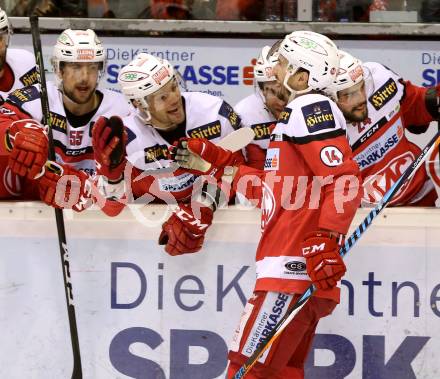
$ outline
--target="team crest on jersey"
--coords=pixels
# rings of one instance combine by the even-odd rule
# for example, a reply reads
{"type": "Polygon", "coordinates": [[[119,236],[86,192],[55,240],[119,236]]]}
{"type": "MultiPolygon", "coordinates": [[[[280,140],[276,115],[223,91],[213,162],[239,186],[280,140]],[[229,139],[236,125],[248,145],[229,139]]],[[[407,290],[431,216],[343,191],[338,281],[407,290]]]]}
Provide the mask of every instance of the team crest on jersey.
{"type": "Polygon", "coordinates": [[[60,132],[66,134],[67,132],[67,121],[65,116],[58,114],[54,112],[50,111],[50,125],[52,129],[60,132]]]}
{"type": "Polygon", "coordinates": [[[168,149],[167,145],[163,144],[162,145],[156,144],[156,145],[144,149],[145,159],[145,164],[152,163],[161,159],[168,159],[168,149]]]}
{"type": "Polygon", "coordinates": [[[321,160],[326,166],[330,167],[334,167],[339,165],[342,164],[343,160],[343,154],[337,147],[333,146],[326,146],[321,150],[320,155],[321,160]]]}
{"type": "Polygon", "coordinates": [[[272,218],[275,212],[276,205],[276,201],[273,193],[270,187],[263,181],[262,195],[261,214],[261,228],[263,231],[272,218]]]}
{"type": "Polygon", "coordinates": [[[373,106],[377,110],[381,109],[384,106],[396,95],[398,90],[396,82],[391,78],[375,92],[369,97],[369,101],[373,106]]]}
{"type": "Polygon", "coordinates": [[[40,98],[40,93],[37,87],[33,86],[28,86],[30,87],[26,87],[18,89],[9,94],[8,99],[17,105],[21,107],[24,103],[40,98]]]}
{"type": "Polygon", "coordinates": [[[235,129],[239,128],[239,127],[241,123],[241,119],[238,115],[230,105],[224,101],[223,102],[219,110],[219,115],[220,115],[228,119],[232,127],[235,129]]]}
{"type": "Polygon", "coordinates": [[[24,86],[30,86],[34,84],[38,83],[39,79],[39,75],[37,70],[36,67],[33,67],[32,69],[27,72],[19,78],[20,82],[23,83],[24,86]]]}
{"type": "Polygon", "coordinates": [[[264,170],[268,171],[271,170],[278,170],[279,168],[279,148],[270,148],[268,149],[267,149],[264,167],[264,170]]]}
{"type": "Polygon", "coordinates": [[[212,139],[217,138],[221,136],[221,126],[220,122],[217,120],[208,124],[204,125],[198,127],[187,131],[187,135],[192,138],[205,138],[209,140],[212,139]]]}
{"type": "Polygon", "coordinates": [[[292,111],[293,110],[289,108],[285,108],[280,114],[278,118],[278,122],[283,124],[287,124],[290,118],[292,111]]]}
{"type": "Polygon", "coordinates": [[[322,130],[335,128],[335,121],[329,101],[326,100],[307,105],[301,108],[308,131],[311,133],[322,130]]]}
{"type": "Polygon", "coordinates": [[[251,128],[254,132],[255,135],[254,140],[262,140],[269,139],[271,132],[271,128],[276,125],[275,124],[274,122],[266,122],[268,123],[255,124],[251,126],[251,128]]]}

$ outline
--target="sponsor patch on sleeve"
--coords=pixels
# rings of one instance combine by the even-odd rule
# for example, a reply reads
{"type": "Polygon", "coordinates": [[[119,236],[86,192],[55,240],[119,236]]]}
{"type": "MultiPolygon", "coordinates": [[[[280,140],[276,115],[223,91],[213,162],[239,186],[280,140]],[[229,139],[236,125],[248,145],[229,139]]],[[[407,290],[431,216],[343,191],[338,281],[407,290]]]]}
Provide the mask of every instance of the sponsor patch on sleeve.
{"type": "Polygon", "coordinates": [[[311,133],[326,129],[331,129],[335,128],[335,121],[334,116],[332,112],[331,106],[329,101],[326,100],[307,105],[301,108],[307,129],[311,133]]]}
{"type": "Polygon", "coordinates": [[[264,170],[278,170],[279,168],[279,148],[270,148],[268,149],[267,149],[264,167],[264,170]]]}
{"type": "Polygon", "coordinates": [[[278,119],[278,123],[287,124],[290,118],[292,111],[293,110],[289,108],[285,108],[280,114],[278,119]]]}
{"type": "Polygon", "coordinates": [[[24,103],[40,98],[40,93],[38,89],[34,86],[28,86],[30,87],[26,87],[18,89],[9,94],[8,99],[9,100],[21,107],[24,103]]]}
{"type": "Polygon", "coordinates": [[[343,161],[343,154],[337,147],[333,146],[326,146],[321,150],[320,155],[321,161],[327,166],[332,167],[339,166],[343,161]]]}
{"type": "Polygon", "coordinates": [[[391,78],[386,82],[375,92],[368,99],[375,109],[378,110],[388,103],[397,93],[398,88],[396,82],[391,78]]]}
{"type": "Polygon", "coordinates": [[[237,113],[234,110],[227,102],[223,101],[223,102],[219,110],[219,115],[220,115],[228,119],[230,123],[234,130],[239,128],[241,123],[241,119],[237,113]]]}
{"type": "Polygon", "coordinates": [[[37,84],[38,82],[39,77],[38,76],[38,72],[35,66],[19,78],[20,82],[25,86],[30,86],[34,84],[37,84]]]}

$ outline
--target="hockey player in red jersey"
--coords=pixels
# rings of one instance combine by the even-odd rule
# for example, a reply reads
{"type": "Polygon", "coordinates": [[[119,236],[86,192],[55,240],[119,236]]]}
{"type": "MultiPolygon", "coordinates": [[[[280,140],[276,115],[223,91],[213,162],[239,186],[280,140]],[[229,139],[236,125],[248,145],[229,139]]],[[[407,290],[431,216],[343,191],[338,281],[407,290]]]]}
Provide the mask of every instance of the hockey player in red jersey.
{"type": "Polygon", "coordinates": [[[261,169],[263,168],[271,130],[275,125],[278,118],[287,103],[287,96],[281,84],[277,82],[273,73],[273,69],[278,60],[277,54],[270,54],[271,48],[265,45],[261,51],[260,55],[254,67],[255,92],[241,100],[234,108],[241,118],[243,126],[247,126],[252,128],[255,134],[254,140],[246,148],[246,159],[247,165],[253,167],[261,169]]]}
{"type": "MultiPolygon", "coordinates": [[[[37,83],[37,75],[35,65],[35,58],[33,54],[26,50],[22,49],[14,49],[9,47],[11,28],[7,15],[1,8],[0,11],[0,98],[2,103],[9,93],[19,88],[37,83]]],[[[8,166],[9,152],[4,144],[0,142],[0,199],[27,200],[34,200],[39,198],[37,189],[31,182],[15,174],[8,166]]],[[[6,125],[0,123],[0,137],[3,142],[5,139],[6,125]]]]}
{"type": "Polygon", "coordinates": [[[95,172],[95,163],[92,146],[91,129],[100,115],[117,115],[124,116],[129,114],[131,108],[122,95],[108,90],[98,90],[97,86],[105,67],[105,49],[93,30],[76,30],[66,29],[57,39],[52,58],[56,82],[47,82],[47,91],[50,110],[50,125],[52,129],[56,159],[59,165],[56,171],[47,169],[40,175],[47,159],[48,144],[44,127],[39,124],[42,119],[42,112],[39,85],[25,87],[11,92],[0,110],[0,129],[6,133],[6,146],[10,153],[9,164],[12,173],[31,180],[39,176],[35,183],[38,187],[41,200],[52,206],[70,208],[81,211],[90,203],[90,192],[89,177],[95,172]],[[55,197],[58,182],[64,172],[65,193],[58,192],[58,198],[55,197]],[[76,195],[73,202],[70,194],[71,190],[76,195]]]}
{"type": "MultiPolygon", "coordinates": [[[[333,42],[323,35],[306,31],[297,31],[286,36],[279,49],[279,61],[274,70],[276,77],[290,92],[289,103],[281,114],[272,134],[266,157],[265,172],[243,165],[234,169],[232,183],[234,190],[245,193],[249,199],[256,199],[262,211],[262,234],[256,253],[256,265],[257,279],[253,294],[246,305],[229,353],[230,364],[227,377],[231,378],[255,350],[291,306],[313,281],[318,290],[245,377],[250,378],[293,379],[304,378],[304,364],[312,343],[318,320],[331,313],[339,300],[339,290],[337,283],[345,273],[346,267],[338,252],[340,244],[348,230],[361,198],[359,167],[353,158],[346,136],[344,116],[333,101],[321,94],[335,79],[339,63],[338,51],[333,42]]],[[[190,139],[186,142],[188,150],[179,149],[175,159],[188,168],[188,151],[211,163],[211,170],[222,162],[228,162],[230,154],[205,140],[190,139]]],[[[200,171],[199,166],[191,165],[192,170],[200,171]]]]}
{"type": "MultiPolygon", "coordinates": [[[[113,197],[133,197],[137,202],[148,203],[154,201],[174,204],[178,202],[179,206],[167,222],[160,239],[167,252],[174,255],[196,251],[200,249],[207,227],[202,230],[196,230],[178,216],[185,213],[186,217],[193,218],[192,211],[186,204],[190,199],[197,176],[180,169],[168,174],[155,175],[156,169],[169,167],[170,161],[168,149],[183,137],[206,138],[216,143],[239,127],[242,122],[231,106],[220,98],[200,92],[181,92],[173,67],[168,61],[142,52],[131,62],[120,71],[118,81],[125,96],[136,107],[136,111],[122,120],[127,131],[126,158],[129,163],[126,167],[121,166],[117,169],[109,169],[107,156],[114,150],[105,146],[112,141],[107,138],[110,129],[105,120],[101,120],[93,135],[93,142],[95,149],[95,157],[101,168],[98,173],[108,177],[107,185],[100,186],[113,197]],[[124,184],[130,187],[128,191],[113,189],[124,184]]],[[[107,202],[103,211],[110,215],[114,215],[121,211],[124,206],[124,200],[107,202]]],[[[212,208],[200,206],[203,217],[203,224],[209,226],[212,220],[212,208]]],[[[240,161],[245,160],[239,151],[233,156],[240,161]]]]}
{"type": "MultiPolygon", "coordinates": [[[[354,158],[359,164],[364,182],[364,190],[363,205],[370,205],[378,202],[419,154],[421,149],[406,137],[407,131],[418,134],[426,132],[426,125],[439,118],[438,102],[440,86],[430,88],[418,87],[407,81],[386,67],[376,62],[362,62],[346,52],[341,51],[340,69],[331,91],[346,119],[348,139],[353,151],[354,158]]],[[[437,196],[432,182],[428,176],[426,168],[421,167],[402,189],[394,197],[390,205],[410,205],[433,206],[437,196]]]]}

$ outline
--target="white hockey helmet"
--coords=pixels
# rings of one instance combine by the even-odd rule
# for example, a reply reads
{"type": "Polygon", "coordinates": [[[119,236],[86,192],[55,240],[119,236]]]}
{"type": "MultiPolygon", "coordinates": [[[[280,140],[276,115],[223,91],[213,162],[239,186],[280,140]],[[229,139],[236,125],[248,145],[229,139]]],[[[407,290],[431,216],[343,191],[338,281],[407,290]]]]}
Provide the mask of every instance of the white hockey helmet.
{"type": "Polygon", "coordinates": [[[276,79],[273,73],[273,69],[278,62],[278,53],[275,53],[269,56],[269,52],[271,48],[270,46],[264,46],[261,51],[258,59],[254,67],[254,77],[257,82],[264,82],[275,81],[276,79]]]}
{"type": "Polygon", "coordinates": [[[146,97],[158,91],[175,77],[174,70],[172,66],[166,59],[162,59],[146,53],[140,53],[129,64],[122,68],[119,74],[118,79],[122,92],[128,100],[138,102],[147,117],[145,121],[149,121],[151,118],[146,97]]]}
{"type": "Polygon", "coordinates": [[[100,78],[104,72],[106,59],[105,55],[105,51],[101,42],[94,31],[90,29],[84,30],[78,30],[66,29],[60,34],[54,47],[52,58],[52,64],[57,80],[58,87],[61,83],[60,76],[60,62],[82,62],[89,63],[97,62],[102,63],[102,67],[100,69],[100,78]]]}
{"type": "Polygon", "coordinates": [[[11,32],[11,28],[9,22],[6,12],[0,8],[0,34],[6,34],[7,32],[7,44],[6,42],[7,46],[9,42],[9,37],[11,32]]]}
{"type": "Polygon", "coordinates": [[[339,56],[337,46],[327,37],[321,34],[309,31],[296,31],[287,35],[282,42],[278,51],[289,63],[288,70],[283,83],[286,88],[293,94],[305,93],[312,90],[323,91],[332,84],[336,77],[339,66],[339,56]],[[301,91],[294,91],[287,83],[289,79],[300,68],[309,71],[308,89],[301,91]]]}
{"type": "Polygon", "coordinates": [[[358,59],[350,54],[342,50],[339,50],[340,59],[340,63],[339,67],[338,74],[335,80],[332,85],[325,91],[330,95],[337,99],[337,92],[350,88],[365,79],[364,71],[362,65],[362,61],[358,59]]]}

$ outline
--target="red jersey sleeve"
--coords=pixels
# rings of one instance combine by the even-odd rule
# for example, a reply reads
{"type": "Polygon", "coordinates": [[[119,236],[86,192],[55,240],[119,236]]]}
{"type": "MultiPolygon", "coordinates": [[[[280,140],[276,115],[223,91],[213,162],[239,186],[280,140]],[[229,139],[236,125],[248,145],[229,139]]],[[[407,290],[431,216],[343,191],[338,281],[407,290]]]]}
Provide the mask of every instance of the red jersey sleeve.
{"type": "Polygon", "coordinates": [[[251,167],[258,169],[263,169],[266,155],[266,150],[255,144],[250,144],[246,146],[246,164],[251,167]]]}
{"type": "Polygon", "coordinates": [[[409,81],[402,81],[405,88],[404,95],[401,102],[401,109],[403,116],[404,127],[424,126],[434,120],[432,115],[428,112],[426,105],[426,93],[429,88],[415,86],[409,81]]]}

